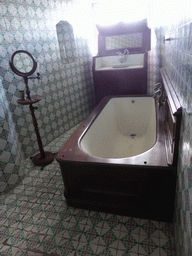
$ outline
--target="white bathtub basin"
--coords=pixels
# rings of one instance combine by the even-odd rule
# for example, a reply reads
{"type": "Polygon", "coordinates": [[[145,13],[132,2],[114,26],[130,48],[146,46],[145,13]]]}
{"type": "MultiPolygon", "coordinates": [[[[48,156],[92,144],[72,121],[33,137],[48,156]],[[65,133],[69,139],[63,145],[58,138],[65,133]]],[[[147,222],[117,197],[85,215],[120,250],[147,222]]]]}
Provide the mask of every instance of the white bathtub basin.
{"type": "Polygon", "coordinates": [[[122,63],[119,62],[119,57],[118,55],[112,56],[104,56],[95,58],[95,70],[108,70],[113,69],[111,70],[118,69],[126,69],[143,68],[144,66],[144,53],[140,54],[133,54],[127,55],[126,60],[126,61],[122,63]]]}
{"type": "Polygon", "coordinates": [[[150,97],[128,97],[126,98],[115,98],[110,100],[92,124],[80,141],[80,146],[82,150],[92,156],[103,158],[125,158],[135,156],[145,152],[154,146],[156,142],[156,111],[154,98],[150,97]]]}

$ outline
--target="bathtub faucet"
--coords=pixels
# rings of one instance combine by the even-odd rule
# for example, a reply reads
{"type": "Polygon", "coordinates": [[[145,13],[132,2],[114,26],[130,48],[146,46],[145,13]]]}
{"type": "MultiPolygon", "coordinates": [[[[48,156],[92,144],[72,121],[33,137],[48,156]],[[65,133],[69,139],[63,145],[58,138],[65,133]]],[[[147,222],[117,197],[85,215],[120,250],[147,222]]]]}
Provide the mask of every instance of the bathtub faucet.
{"type": "Polygon", "coordinates": [[[162,83],[157,83],[154,88],[154,93],[153,97],[155,98],[157,103],[158,103],[159,107],[160,109],[160,107],[165,105],[167,100],[167,97],[163,88],[161,84],[162,83]]]}
{"type": "Polygon", "coordinates": [[[115,52],[119,55],[119,61],[122,63],[126,61],[127,57],[129,54],[129,53],[128,49],[125,49],[123,53],[119,52],[115,52]]]}
{"type": "Polygon", "coordinates": [[[154,88],[154,93],[153,97],[155,98],[158,103],[159,103],[160,99],[162,95],[162,87],[161,83],[157,83],[154,88]]]}

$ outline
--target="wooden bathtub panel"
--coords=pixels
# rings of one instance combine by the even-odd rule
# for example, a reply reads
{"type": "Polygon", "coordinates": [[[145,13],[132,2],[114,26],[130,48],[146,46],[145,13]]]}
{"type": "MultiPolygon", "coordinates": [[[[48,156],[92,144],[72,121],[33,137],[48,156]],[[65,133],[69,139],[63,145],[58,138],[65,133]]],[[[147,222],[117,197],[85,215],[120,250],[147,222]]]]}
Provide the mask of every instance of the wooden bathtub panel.
{"type": "Polygon", "coordinates": [[[101,211],[163,221],[172,221],[173,219],[176,177],[181,115],[181,109],[177,99],[172,99],[174,92],[168,85],[168,78],[162,69],[162,77],[164,77],[165,88],[168,99],[166,106],[158,113],[158,136],[156,145],[146,152],[138,156],[121,159],[102,159],[89,156],[79,148],[78,141],[110,98],[106,97],[94,110],[92,114],[87,118],[62,148],[57,155],[57,160],[60,165],[65,189],[64,194],[69,205],[86,209],[101,211]],[[160,114],[166,113],[170,111],[166,118],[160,118],[160,114]],[[166,140],[168,142],[167,151],[165,145],[166,140]]]}
{"type": "Polygon", "coordinates": [[[172,221],[174,205],[176,172],[176,169],[172,167],[148,167],[104,164],[100,163],[91,163],[68,161],[62,167],[62,172],[64,177],[67,182],[65,186],[65,196],[69,205],[77,207],[113,213],[164,221],[172,221]],[[121,180],[124,180],[123,184],[124,190],[122,187],[121,180]]]}

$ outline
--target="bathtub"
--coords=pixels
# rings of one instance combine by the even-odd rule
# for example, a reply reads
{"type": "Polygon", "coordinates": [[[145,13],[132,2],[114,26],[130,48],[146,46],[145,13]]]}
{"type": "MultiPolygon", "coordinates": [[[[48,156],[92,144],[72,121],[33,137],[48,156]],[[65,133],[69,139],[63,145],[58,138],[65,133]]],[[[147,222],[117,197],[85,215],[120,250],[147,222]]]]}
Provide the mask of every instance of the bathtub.
{"type": "Polygon", "coordinates": [[[93,122],[89,128],[79,140],[79,148],[91,156],[107,159],[126,158],[136,156],[148,151],[150,149],[155,145],[157,138],[156,112],[155,99],[151,97],[118,97],[109,99],[109,100],[104,108],[93,122]]]}
{"type": "Polygon", "coordinates": [[[178,110],[181,107],[176,105],[168,92],[168,99],[163,107],[159,108],[153,97],[136,96],[136,97],[131,96],[105,97],[98,105],[84,122],[80,126],[58,153],[56,158],[60,165],[62,175],[64,184],[64,195],[67,201],[68,205],[85,209],[107,212],[163,221],[172,221],[173,215],[176,179],[179,137],[181,117],[178,110]]]}

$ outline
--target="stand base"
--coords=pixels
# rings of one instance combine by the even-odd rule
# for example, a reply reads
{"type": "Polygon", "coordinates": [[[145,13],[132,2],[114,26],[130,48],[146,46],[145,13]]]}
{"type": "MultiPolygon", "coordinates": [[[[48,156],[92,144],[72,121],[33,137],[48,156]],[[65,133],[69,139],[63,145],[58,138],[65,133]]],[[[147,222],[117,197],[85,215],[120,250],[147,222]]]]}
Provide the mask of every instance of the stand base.
{"type": "Polygon", "coordinates": [[[45,158],[42,158],[40,153],[36,155],[33,157],[31,157],[33,163],[37,166],[42,166],[42,168],[47,165],[53,162],[55,155],[55,153],[52,153],[47,151],[46,153],[45,151],[45,158]]]}

